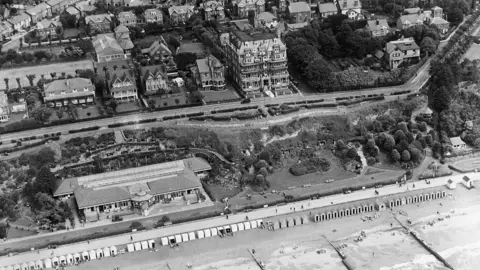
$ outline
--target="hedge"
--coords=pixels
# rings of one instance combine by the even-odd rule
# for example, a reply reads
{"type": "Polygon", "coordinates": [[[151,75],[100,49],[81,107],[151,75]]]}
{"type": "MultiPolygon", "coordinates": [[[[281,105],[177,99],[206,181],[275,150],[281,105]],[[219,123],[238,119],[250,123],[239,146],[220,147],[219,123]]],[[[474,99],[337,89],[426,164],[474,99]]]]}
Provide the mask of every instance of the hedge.
{"type": "Polygon", "coordinates": [[[406,90],[402,91],[396,91],[390,94],[393,95],[398,95],[407,94],[411,92],[410,90],[406,90]]]}
{"type": "Polygon", "coordinates": [[[31,148],[42,145],[51,140],[57,141],[61,138],[57,137],[52,137],[48,139],[43,139],[37,142],[32,143],[30,144],[26,144],[19,147],[15,147],[1,151],[3,153],[10,153],[14,152],[31,148]]]}
{"type": "Polygon", "coordinates": [[[75,133],[90,131],[97,130],[101,128],[98,126],[94,126],[92,127],[88,127],[80,129],[74,130],[69,130],[69,132],[70,134],[75,133]]]}

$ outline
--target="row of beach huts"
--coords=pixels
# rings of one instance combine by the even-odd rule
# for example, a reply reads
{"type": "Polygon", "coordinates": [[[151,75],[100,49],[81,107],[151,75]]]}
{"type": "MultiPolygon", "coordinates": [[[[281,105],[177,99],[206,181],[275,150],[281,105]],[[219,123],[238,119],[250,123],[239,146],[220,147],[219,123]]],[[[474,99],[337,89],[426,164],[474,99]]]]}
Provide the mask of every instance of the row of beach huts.
{"type": "MultiPolygon", "coordinates": [[[[133,252],[143,250],[155,249],[155,240],[152,239],[148,240],[127,244],[126,248],[117,250],[117,246],[112,246],[78,253],[70,254],[48,258],[41,260],[8,266],[0,266],[0,270],[32,270],[56,268],[72,265],[76,265],[80,263],[101,258],[115,256],[127,252],[133,252]]],[[[264,224],[262,219],[237,223],[219,227],[212,228],[174,235],[160,238],[160,244],[163,246],[173,246],[183,242],[193,241],[193,240],[218,236],[222,237],[226,235],[230,235],[240,231],[248,230],[258,228],[264,228],[264,224]]]]}

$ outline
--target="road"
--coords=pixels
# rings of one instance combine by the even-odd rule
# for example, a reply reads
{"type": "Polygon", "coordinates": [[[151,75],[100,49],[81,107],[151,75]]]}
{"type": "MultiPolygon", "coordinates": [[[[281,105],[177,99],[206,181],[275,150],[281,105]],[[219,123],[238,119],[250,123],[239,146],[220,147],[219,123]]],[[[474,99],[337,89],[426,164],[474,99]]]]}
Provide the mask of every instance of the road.
{"type": "MultiPolygon", "coordinates": [[[[268,104],[279,104],[289,102],[295,102],[305,100],[315,100],[319,99],[332,100],[338,97],[347,97],[362,94],[360,95],[380,94],[389,95],[394,92],[407,90],[418,91],[425,83],[429,78],[429,61],[427,61],[422,68],[418,71],[416,76],[412,77],[408,82],[403,85],[398,86],[375,88],[352,91],[339,92],[318,94],[319,95],[302,96],[297,94],[286,96],[280,96],[275,98],[255,99],[248,104],[233,103],[213,104],[196,107],[177,109],[165,111],[141,113],[83,122],[58,126],[41,128],[34,131],[37,136],[42,136],[45,134],[56,133],[60,132],[66,134],[69,130],[78,129],[95,126],[105,127],[110,124],[156,118],[160,119],[166,116],[172,116],[182,114],[186,114],[202,112],[209,112],[213,110],[245,107],[256,105],[261,106],[268,104]]],[[[32,130],[5,134],[0,136],[0,141],[4,142],[32,136],[32,130]]]]}
{"type": "MultiPolygon", "coordinates": [[[[292,209],[296,209],[300,210],[303,205],[304,211],[310,211],[322,207],[368,199],[377,199],[386,200],[385,196],[403,193],[407,191],[406,186],[400,187],[396,185],[390,185],[378,189],[380,196],[375,196],[372,190],[360,191],[349,194],[342,194],[325,197],[315,200],[302,201],[273,207],[263,208],[247,213],[243,213],[234,215],[230,215],[228,219],[224,217],[217,217],[206,219],[155,229],[116,236],[68,245],[61,246],[54,250],[47,249],[24,253],[8,257],[0,257],[0,266],[6,266],[41,260],[52,257],[82,252],[112,246],[121,246],[131,243],[152,239],[156,240],[157,247],[159,238],[205,229],[218,227],[243,222],[248,218],[250,220],[256,220],[293,213],[292,209]]],[[[456,175],[454,176],[442,177],[429,180],[431,184],[426,184],[425,181],[421,181],[415,182],[415,190],[419,190],[445,186],[448,180],[451,179],[459,184],[462,180],[463,175],[456,175]]],[[[473,179],[480,177],[480,173],[470,173],[465,175],[473,179]]],[[[304,215],[302,212],[298,215],[304,215]]]]}

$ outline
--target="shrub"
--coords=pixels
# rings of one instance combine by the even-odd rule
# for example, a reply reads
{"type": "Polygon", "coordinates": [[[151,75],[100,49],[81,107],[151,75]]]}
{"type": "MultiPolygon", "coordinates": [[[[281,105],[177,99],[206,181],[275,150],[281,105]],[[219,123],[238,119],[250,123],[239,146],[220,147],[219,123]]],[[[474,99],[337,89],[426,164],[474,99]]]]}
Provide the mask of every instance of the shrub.
{"type": "Polygon", "coordinates": [[[367,165],[371,166],[375,164],[376,163],[376,159],[373,157],[369,157],[365,160],[367,160],[367,165]]]}
{"type": "Polygon", "coordinates": [[[291,173],[296,176],[300,176],[305,174],[307,173],[307,169],[306,168],[302,166],[297,164],[297,165],[292,166],[289,170],[290,172],[291,173]]]}

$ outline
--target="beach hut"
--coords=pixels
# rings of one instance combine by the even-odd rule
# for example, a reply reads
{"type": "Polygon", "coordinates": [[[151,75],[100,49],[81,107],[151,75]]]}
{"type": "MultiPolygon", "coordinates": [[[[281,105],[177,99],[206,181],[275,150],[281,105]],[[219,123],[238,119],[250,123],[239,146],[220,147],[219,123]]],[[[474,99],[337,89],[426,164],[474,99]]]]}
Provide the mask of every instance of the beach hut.
{"type": "Polygon", "coordinates": [[[205,237],[204,231],[202,230],[200,230],[196,232],[196,235],[198,239],[201,239],[205,237]]]}
{"type": "Polygon", "coordinates": [[[293,217],[287,217],[286,222],[287,227],[294,227],[295,225],[294,226],[294,221],[293,217]]]}
{"type": "Polygon", "coordinates": [[[81,255],[78,253],[74,253],[76,254],[73,254],[74,261],[75,263],[79,263],[81,260],[81,255]]]}
{"type": "Polygon", "coordinates": [[[250,221],[251,229],[257,228],[258,226],[258,221],[252,220],[254,221],[250,221]]]}
{"type": "Polygon", "coordinates": [[[21,266],[21,270],[30,270],[28,268],[28,264],[27,263],[23,263],[21,266]]]}
{"type": "Polygon", "coordinates": [[[74,263],[74,259],[72,254],[67,254],[66,258],[67,260],[67,264],[72,265],[74,263]]]}
{"type": "Polygon", "coordinates": [[[218,234],[217,228],[212,228],[210,229],[211,235],[212,236],[217,236],[218,234]]]}
{"type": "Polygon", "coordinates": [[[211,237],[211,230],[210,229],[207,229],[203,230],[205,238],[211,237]]]}
{"type": "Polygon", "coordinates": [[[175,236],[171,236],[169,237],[168,238],[168,244],[175,244],[176,242],[176,237],[175,236]]]}
{"type": "Polygon", "coordinates": [[[59,261],[58,257],[53,257],[52,259],[52,263],[53,267],[55,267],[59,266],[59,261]]]}
{"type": "Polygon", "coordinates": [[[309,222],[309,220],[307,216],[305,215],[304,214],[301,218],[302,225],[303,224],[308,224],[309,222]]]}
{"type": "MultiPolygon", "coordinates": [[[[89,253],[86,251],[85,250],[82,254],[83,261],[88,261],[90,258],[89,253]]],[[[50,267],[45,267],[48,268],[50,267]]]]}
{"type": "Polygon", "coordinates": [[[13,266],[8,266],[6,270],[13,270],[13,266]]]}
{"type": "MultiPolygon", "coordinates": [[[[331,212],[327,212],[326,215],[326,219],[329,220],[332,218],[332,213],[331,212]]],[[[353,212],[355,209],[352,209],[353,212]]],[[[356,213],[351,213],[354,214],[356,213]]]]}
{"type": "Polygon", "coordinates": [[[148,247],[152,249],[156,248],[155,247],[155,241],[153,239],[149,239],[151,240],[148,240],[148,247]]]}
{"type": "Polygon", "coordinates": [[[224,226],[225,233],[231,233],[232,231],[230,226],[229,225],[225,225],[227,226],[224,226]]]}
{"type": "Polygon", "coordinates": [[[111,245],[110,250],[112,256],[116,256],[118,252],[116,246],[112,246],[111,245]]]}
{"type": "Polygon", "coordinates": [[[333,219],[336,219],[338,216],[338,211],[334,210],[333,213],[333,219]]]}
{"type": "Polygon", "coordinates": [[[251,229],[250,221],[249,223],[248,221],[243,223],[245,228],[245,230],[247,230],[251,229]]]}
{"type": "Polygon", "coordinates": [[[59,261],[60,265],[65,265],[66,263],[66,257],[62,255],[62,256],[59,257],[59,261]]]}
{"type": "Polygon", "coordinates": [[[34,270],[36,269],[36,265],[35,262],[29,262],[29,269],[34,270]]]}
{"type": "Polygon", "coordinates": [[[466,188],[469,189],[473,188],[474,186],[472,179],[471,179],[467,176],[465,176],[461,179],[464,181],[462,181],[466,188]]]}
{"type": "Polygon", "coordinates": [[[35,263],[35,269],[41,269],[45,268],[43,266],[43,262],[41,260],[37,260],[35,263]]]}
{"type": "Polygon", "coordinates": [[[110,257],[111,255],[111,251],[109,247],[105,247],[104,249],[103,247],[103,256],[106,257],[110,257]]]}
{"type": "Polygon", "coordinates": [[[188,242],[189,240],[188,234],[186,233],[185,233],[181,235],[182,237],[182,242],[188,242]]]}
{"type": "Polygon", "coordinates": [[[280,229],[280,222],[278,220],[274,220],[273,223],[273,229],[276,230],[280,229]]]}
{"type": "Polygon", "coordinates": [[[373,212],[375,208],[373,204],[369,204],[369,211],[372,212],[373,212]]]}
{"type": "Polygon", "coordinates": [[[258,219],[257,221],[256,219],[257,225],[257,227],[260,228],[264,228],[264,223],[262,219],[258,219]]]}
{"type": "Polygon", "coordinates": [[[175,239],[176,243],[181,243],[182,241],[182,236],[180,235],[175,235],[175,239]]]}
{"type": "Polygon", "coordinates": [[[91,250],[90,252],[89,250],[89,254],[90,260],[93,260],[97,259],[97,258],[95,250],[91,250]]]}
{"type": "Polygon", "coordinates": [[[189,240],[191,241],[196,239],[195,234],[194,232],[189,232],[188,235],[189,240]]]}
{"type": "Polygon", "coordinates": [[[142,246],[140,242],[136,242],[135,244],[134,242],[134,249],[135,251],[139,251],[142,250],[142,246]]]}
{"type": "Polygon", "coordinates": [[[169,242],[167,237],[162,237],[161,240],[161,244],[162,246],[166,246],[170,243],[169,242]]]}
{"type": "Polygon", "coordinates": [[[301,218],[300,216],[295,216],[294,220],[295,224],[295,226],[297,226],[302,225],[301,218]]]}
{"type": "Polygon", "coordinates": [[[384,211],[386,208],[385,204],[383,202],[377,201],[375,205],[376,210],[379,211],[384,211]]]}
{"type": "Polygon", "coordinates": [[[21,270],[21,266],[17,264],[18,265],[14,265],[13,268],[15,270],[21,270]]]}
{"type": "Polygon", "coordinates": [[[238,231],[243,231],[245,228],[243,223],[239,223],[237,224],[238,228],[238,231]]]}
{"type": "Polygon", "coordinates": [[[238,230],[238,228],[236,224],[232,224],[231,227],[232,232],[237,232],[238,230]]]}
{"type": "Polygon", "coordinates": [[[97,258],[101,259],[103,256],[103,250],[100,248],[96,250],[96,254],[97,258]]]}
{"type": "Polygon", "coordinates": [[[130,252],[134,252],[135,250],[134,244],[130,244],[132,243],[128,244],[127,245],[127,251],[130,252]]]}
{"type": "Polygon", "coordinates": [[[146,241],[142,241],[141,243],[141,247],[143,250],[148,249],[149,249],[148,242],[146,241]]]}
{"type": "Polygon", "coordinates": [[[319,222],[320,220],[320,216],[319,215],[315,215],[314,218],[314,222],[319,222]]]}
{"type": "Polygon", "coordinates": [[[287,223],[286,219],[281,219],[280,222],[280,228],[282,229],[287,228],[287,223]]]}
{"type": "Polygon", "coordinates": [[[217,227],[218,234],[221,235],[225,234],[225,231],[223,227],[217,227]]]}
{"type": "Polygon", "coordinates": [[[344,211],[345,210],[341,209],[339,211],[338,209],[339,217],[344,217],[344,211]]]}

